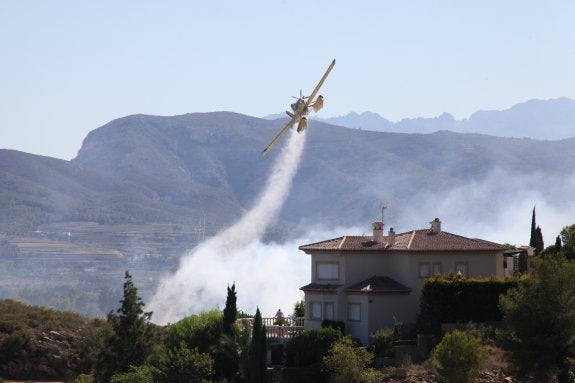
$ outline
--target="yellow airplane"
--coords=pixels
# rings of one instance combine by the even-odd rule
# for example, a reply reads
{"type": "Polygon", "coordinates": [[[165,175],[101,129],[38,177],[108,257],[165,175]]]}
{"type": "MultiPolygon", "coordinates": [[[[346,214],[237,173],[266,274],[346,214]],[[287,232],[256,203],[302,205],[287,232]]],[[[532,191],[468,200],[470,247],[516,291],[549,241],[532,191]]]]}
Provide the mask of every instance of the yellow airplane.
{"type": "Polygon", "coordinates": [[[319,95],[314,101],[314,99],[325,80],[336,63],[334,59],[321,79],[313,91],[310,96],[303,96],[300,90],[300,96],[295,103],[291,104],[292,112],[286,110],[286,113],[291,119],[279,133],[262,152],[261,155],[264,156],[271,147],[277,143],[289,129],[297,123],[298,124],[297,129],[298,133],[300,133],[307,128],[307,116],[309,113],[311,108],[316,112],[320,110],[323,106],[323,96],[319,95]]]}

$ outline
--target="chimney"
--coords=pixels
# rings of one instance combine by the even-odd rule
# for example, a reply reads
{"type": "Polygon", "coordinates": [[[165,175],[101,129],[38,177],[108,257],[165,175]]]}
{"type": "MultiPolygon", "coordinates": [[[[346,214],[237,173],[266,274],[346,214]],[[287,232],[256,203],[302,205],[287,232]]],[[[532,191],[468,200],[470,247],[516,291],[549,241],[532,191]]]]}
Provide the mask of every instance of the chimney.
{"type": "Polygon", "coordinates": [[[372,223],[373,231],[373,238],[372,240],[377,243],[382,243],[383,241],[383,229],[384,225],[382,221],[377,221],[372,223]]]}
{"type": "Polygon", "coordinates": [[[434,220],[430,222],[431,226],[431,232],[435,234],[440,233],[441,231],[441,221],[438,219],[440,218],[435,218],[434,220]]]}
{"type": "Polygon", "coordinates": [[[389,247],[394,246],[395,242],[395,233],[393,228],[390,228],[388,232],[388,245],[389,247]]]}

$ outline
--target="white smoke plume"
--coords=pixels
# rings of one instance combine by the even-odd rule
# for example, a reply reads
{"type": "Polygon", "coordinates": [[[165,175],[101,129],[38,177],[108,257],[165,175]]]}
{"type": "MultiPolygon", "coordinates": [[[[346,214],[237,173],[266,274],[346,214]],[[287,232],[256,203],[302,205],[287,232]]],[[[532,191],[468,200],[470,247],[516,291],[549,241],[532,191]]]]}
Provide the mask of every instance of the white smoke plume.
{"type": "Polygon", "coordinates": [[[238,305],[240,309],[254,311],[256,306],[270,310],[280,304],[292,304],[303,297],[298,296],[298,287],[282,285],[282,275],[288,275],[291,282],[295,281],[292,275],[301,275],[304,281],[309,279],[308,263],[304,264],[295,244],[289,246],[264,245],[259,241],[268,227],[277,217],[288,195],[302,155],[306,135],[291,133],[287,144],[277,158],[263,191],[257,199],[253,207],[248,211],[234,224],[217,235],[203,242],[182,258],[179,268],[174,274],[161,280],[157,291],[150,301],[149,307],[154,313],[153,318],[156,323],[174,322],[189,314],[216,308],[225,303],[226,286],[235,283],[238,294],[238,305]],[[286,294],[290,296],[291,301],[286,301],[286,294]]]}
{"type": "Polygon", "coordinates": [[[470,182],[443,194],[429,193],[419,195],[413,203],[415,207],[408,217],[401,217],[412,224],[411,228],[422,228],[436,216],[442,220],[442,229],[456,234],[493,241],[499,243],[508,243],[519,246],[529,244],[530,236],[532,208],[536,206],[536,222],[541,227],[546,247],[555,243],[555,238],[564,226],[572,224],[575,216],[575,204],[571,196],[575,195],[575,173],[566,172],[560,177],[541,174],[516,174],[496,168],[482,179],[470,182]]]}

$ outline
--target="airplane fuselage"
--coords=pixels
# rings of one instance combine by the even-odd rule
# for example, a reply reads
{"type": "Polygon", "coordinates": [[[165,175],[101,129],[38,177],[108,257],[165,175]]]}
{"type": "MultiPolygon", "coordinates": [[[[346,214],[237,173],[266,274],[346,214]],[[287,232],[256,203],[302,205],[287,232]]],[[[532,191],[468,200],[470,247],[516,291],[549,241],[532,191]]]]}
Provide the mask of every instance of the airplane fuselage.
{"type": "Polygon", "coordinates": [[[299,98],[295,103],[291,104],[291,108],[292,110],[295,114],[300,116],[309,114],[309,108],[307,107],[305,102],[303,98],[299,98]]]}
{"type": "Polygon", "coordinates": [[[335,64],[335,59],[334,59],[309,97],[303,97],[300,90],[300,98],[298,98],[296,102],[290,105],[292,111],[286,111],[286,113],[291,119],[262,152],[261,155],[265,155],[267,152],[289,129],[297,124],[297,131],[300,132],[304,131],[307,127],[307,117],[310,111],[310,108],[317,112],[323,107],[324,101],[323,97],[320,95],[316,98],[319,90],[325,80],[335,64]]]}

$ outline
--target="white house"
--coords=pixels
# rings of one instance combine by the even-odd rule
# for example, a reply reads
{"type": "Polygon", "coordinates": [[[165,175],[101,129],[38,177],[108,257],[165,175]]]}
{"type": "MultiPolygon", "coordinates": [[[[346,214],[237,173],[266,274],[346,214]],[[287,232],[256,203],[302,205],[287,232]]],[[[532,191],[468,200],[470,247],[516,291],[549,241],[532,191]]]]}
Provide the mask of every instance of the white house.
{"type": "Polygon", "coordinates": [[[468,277],[504,277],[504,246],[480,239],[473,239],[442,231],[440,219],[435,218],[428,229],[414,230],[396,234],[392,227],[384,237],[384,222],[374,222],[372,236],[345,236],[305,245],[298,248],[311,256],[311,283],[301,288],[305,294],[306,315],[305,328],[319,328],[324,319],[344,321],[348,333],[357,338],[364,344],[368,343],[369,335],[380,328],[393,326],[396,320],[405,323],[414,323],[418,311],[421,292],[425,278],[437,274],[445,275],[452,271],[468,277]]]}

